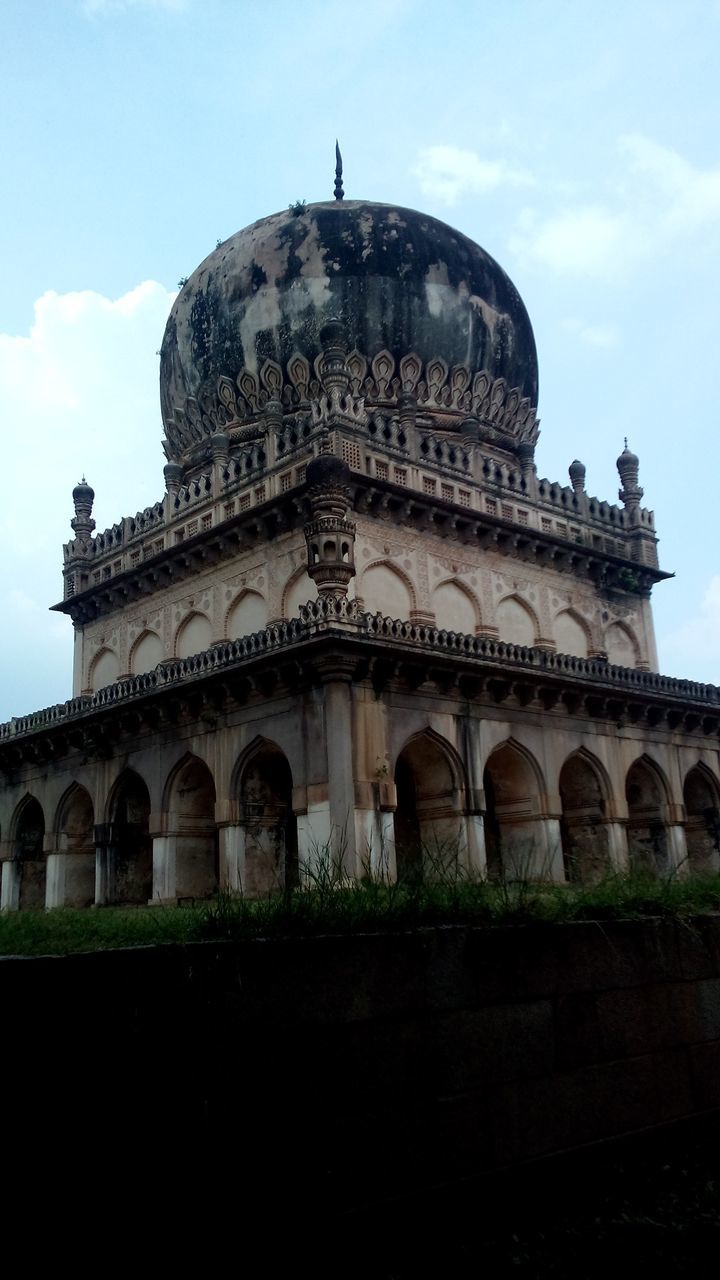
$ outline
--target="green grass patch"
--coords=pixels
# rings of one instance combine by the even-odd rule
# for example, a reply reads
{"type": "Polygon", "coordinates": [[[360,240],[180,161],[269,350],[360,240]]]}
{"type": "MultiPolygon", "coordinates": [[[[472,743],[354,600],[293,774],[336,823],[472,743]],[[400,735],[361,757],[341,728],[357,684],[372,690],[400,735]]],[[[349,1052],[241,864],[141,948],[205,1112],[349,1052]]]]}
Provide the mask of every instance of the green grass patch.
{"type": "Polygon", "coordinates": [[[117,908],[8,912],[0,916],[0,955],[47,955],[174,943],[286,936],[304,936],[397,930],[452,924],[502,926],[594,920],[602,921],[654,917],[686,918],[720,911],[720,876],[675,875],[665,878],[615,875],[591,886],[475,879],[457,873],[431,882],[403,882],[395,884],[371,878],[349,883],[331,865],[314,868],[307,888],[279,891],[257,901],[223,892],[210,902],[184,907],[117,908]]]}

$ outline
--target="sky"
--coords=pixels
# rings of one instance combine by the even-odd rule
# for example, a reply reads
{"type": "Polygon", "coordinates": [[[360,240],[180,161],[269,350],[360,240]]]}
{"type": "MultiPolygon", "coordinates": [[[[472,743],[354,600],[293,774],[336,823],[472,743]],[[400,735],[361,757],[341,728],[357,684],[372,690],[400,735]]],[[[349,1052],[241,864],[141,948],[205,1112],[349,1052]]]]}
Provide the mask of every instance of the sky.
{"type": "Polygon", "coordinates": [[[718,381],[720,266],[720,0],[416,0],[272,0],[4,0],[0,6],[0,431],[6,485],[0,510],[0,721],[71,696],[72,623],[47,609],[62,597],[62,545],[71,535],[72,487],[84,473],[96,491],[94,514],[99,530],[163,497],[158,348],[177,287],[222,238],[292,202],[332,198],[335,136],[343,150],[346,197],[399,203],[438,216],[481,244],[509,273],[529,309],[539,354],[541,435],[536,457],[539,474],[564,483],[574,457],[586,463],[588,492],[617,502],[616,460],[626,436],[639,458],[645,504],[655,512],[661,566],[677,575],[652,593],[661,671],[720,685],[720,572],[717,531],[720,467],[718,381]]]}

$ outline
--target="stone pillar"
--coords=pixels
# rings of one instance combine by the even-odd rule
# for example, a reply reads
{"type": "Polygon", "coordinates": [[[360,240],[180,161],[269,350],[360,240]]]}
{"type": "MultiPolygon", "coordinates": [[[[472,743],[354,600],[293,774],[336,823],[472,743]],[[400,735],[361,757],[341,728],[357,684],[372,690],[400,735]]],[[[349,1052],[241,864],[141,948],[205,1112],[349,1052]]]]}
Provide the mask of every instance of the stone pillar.
{"type": "Polygon", "coordinates": [[[238,894],[242,893],[244,885],[246,832],[244,827],[238,822],[228,823],[219,826],[219,886],[221,891],[238,894]]]}
{"type": "Polygon", "coordinates": [[[465,818],[465,826],[467,857],[467,869],[472,878],[485,878],[487,873],[487,866],[484,822],[482,813],[478,810],[468,812],[465,818]]]}
{"type": "Polygon", "coordinates": [[[628,874],[629,866],[629,856],[626,824],[616,821],[610,821],[604,824],[607,832],[607,844],[610,867],[613,872],[624,875],[628,874]]]}
{"type": "Polygon", "coordinates": [[[356,783],[354,790],[355,805],[354,810],[355,835],[357,855],[358,875],[369,875],[384,882],[394,882],[396,878],[394,816],[397,805],[396,784],[386,777],[371,783],[356,783]]]}
{"type": "Polygon", "coordinates": [[[2,862],[2,875],[0,885],[0,910],[18,910],[19,906],[21,875],[21,866],[18,860],[9,859],[2,862]]]}
{"type": "Polygon", "coordinates": [[[687,847],[685,828],[682,824],[668,825],[666,832],[666,841],[668,868],[668,874],[674,874],[685,875],[689,874],[690,868],[687,847]]]}
{"type": "Polygon", "coordinates": [[[109,902],[112,874],[113,852],[111,845],[111,824],[105,823],[95,825],[95,844],[96,854],[95,877],[95,906],[107,906],[109,902]]]}
{"type": "Polygon", "coordinates": [[[153,865],[152,882],[152,897],[151,902],[158,905],[174,902],[177,896],[176,871],[176,837],[168,834],[153,835],[152,842],[153,847],[152,854],[153,865]]]}
{"type": "Polygon", "coordinates": [[[344,873],[353,879],[361,873],[357,854],[354,803],[353,750],[351,684],[351,663],[339,659],[321,672],[324,688],[325,731],[328,787],[327,792],[330,830],[331,855],[339,860],[344,873]]]}

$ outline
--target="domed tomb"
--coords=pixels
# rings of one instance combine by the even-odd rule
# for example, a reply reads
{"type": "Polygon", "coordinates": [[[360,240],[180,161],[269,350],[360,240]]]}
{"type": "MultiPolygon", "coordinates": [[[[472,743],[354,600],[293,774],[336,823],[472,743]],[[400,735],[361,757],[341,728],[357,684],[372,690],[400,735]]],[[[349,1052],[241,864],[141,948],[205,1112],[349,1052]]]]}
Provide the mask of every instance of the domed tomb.
{"type": "Polygon", "coordinates": [[[519,294],[500,266],[479,246],[441,221],[409,209],[361,201],[335,201],[291,209],[261,220],[220,244],[184,284],[171,311],[161,350],[161,398],[169,459],[179,461],[212,432],[257,416],[268,401],[281,401],[286,411],[308,402],[322,353],[321,331],[329,319],[339,319],[347,339],[348,364],[355,390],[369,404],[395,402],[400,392],[423,395],[435,408],[479,415],[501,420],[534,417],[538,383],[536,350],[531,324],[519,294]]]}

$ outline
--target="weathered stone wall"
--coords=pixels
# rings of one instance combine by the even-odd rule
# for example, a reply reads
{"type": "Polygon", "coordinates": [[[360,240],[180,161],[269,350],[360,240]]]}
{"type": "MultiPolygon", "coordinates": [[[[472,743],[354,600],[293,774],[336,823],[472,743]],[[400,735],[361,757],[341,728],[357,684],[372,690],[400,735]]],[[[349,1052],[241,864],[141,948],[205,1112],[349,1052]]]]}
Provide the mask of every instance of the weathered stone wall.
{"type": "Polygon", "coordinates": [[[0,962],[5,1078],[18,1084],[20,1104],[5,1111],[11,1129],[38,1126],[45,1134],[97,1125],[112,1132],[151,1132],[159,1153],[168,1135],[230,1154],[233,1186],[267,1190],[267,1196],[307,1196],[308,1207],[356,1206],[459,1179],[720,1108],[720,919],[711,916],[690,923],[651,921],[492,929],[456,927],[402,934],[209,944],[0,962]]]}

